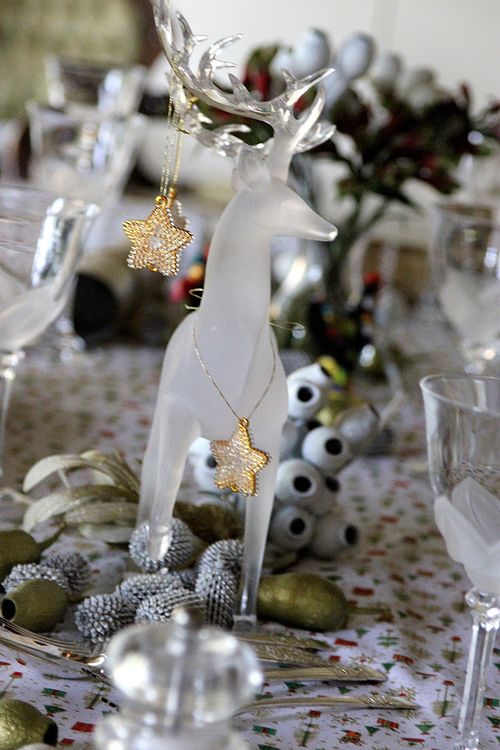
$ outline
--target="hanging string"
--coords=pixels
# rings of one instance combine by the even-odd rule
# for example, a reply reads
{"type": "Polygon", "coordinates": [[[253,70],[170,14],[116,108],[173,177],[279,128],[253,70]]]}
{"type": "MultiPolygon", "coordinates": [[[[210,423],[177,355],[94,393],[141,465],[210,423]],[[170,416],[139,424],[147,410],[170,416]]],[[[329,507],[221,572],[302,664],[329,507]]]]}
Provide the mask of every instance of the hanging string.
{"type": "MultiPolygon", "coordinates": [[[[303,324],[293,321],[279,321],[270,319],[269,324],[274,328],[292,333],[294,332],[298,333],[299,332],[305,334],[307,329],[303,324]]],[[[203,287],[189,289],[188,293],[197,300],[201,300],[203,293],[203,287]]],[[[198,309],[198,306],[185,304],[184,307],[186,311],[194,311],[198,309]]]]}
{"type": "Polygon", "coordinates": [[[175,198],[175,188],[179,176],[180,164],[182,135],[185,131],[180,126],[180,112],[179,107],[176,103],[179,88],[180,84],[172,68],[169,78],[169,102],[167,112],[167,132],[163,165],[160,184],[160,194],[172,200],[175,198]]]}

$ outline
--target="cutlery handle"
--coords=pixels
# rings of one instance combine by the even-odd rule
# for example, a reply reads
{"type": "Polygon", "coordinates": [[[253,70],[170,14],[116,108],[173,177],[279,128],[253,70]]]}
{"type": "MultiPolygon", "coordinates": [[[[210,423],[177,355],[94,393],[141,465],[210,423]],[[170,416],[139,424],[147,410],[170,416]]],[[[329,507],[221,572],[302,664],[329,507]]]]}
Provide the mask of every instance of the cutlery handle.
{"type": "Polygon", "coordinates": [[[241,707],[234,715],[261,708],[284,707],[305,707],[318,706],[333,707],[339,705],[344,705],[355,708],[398,709],[415,709],[419,706],[401,698],[389,695],[364,695],[354,696],[340,695],[340,696],[308,697],[280,698],[262,698],[259,700],[251,702],[241,707]]]}

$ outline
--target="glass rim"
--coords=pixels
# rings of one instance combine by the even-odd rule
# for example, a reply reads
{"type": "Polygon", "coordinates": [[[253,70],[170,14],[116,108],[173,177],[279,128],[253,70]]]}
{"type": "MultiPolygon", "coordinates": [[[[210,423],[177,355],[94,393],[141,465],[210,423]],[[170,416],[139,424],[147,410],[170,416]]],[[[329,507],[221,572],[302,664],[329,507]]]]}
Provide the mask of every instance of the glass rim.
{"type": "MultiPolygon", "coordinates": [[[[89,120],[89,124],[99,124],[116,123],[135,127],[147,124],[147,116],[140,112],[136,111],[129,113],[124,113],[118,110],[109,112],[101,110],[96,104],[81,102],[69,102],[60,106],[51,105],[50,101],[29,99],[24,104],[28,117],[46,117],[51,116],[52,120],[58,119],[61,123],[80,125],[83,119],[89,120]]],[[[41,125],[43,131],[53,122],[41,125]]]]}
{"type": "MultiPolygon", "coordinates": [[[[453,204],[437,204],[432,207],[431,212],[438,216],[451,221],[462,227],[472,226],[488,227],[494,231],[500,230],[500,224],[498,221],[498,217],[493,215],[489,218],[484,216],[477,216],[465,213],[462,213],[454,208],[453,204]]],[[[476,206],[479,208],[491,208],[485,204],[476,206]]]]}
{"type": "Polygon", "coordinates": [[[475,381],[486,382],[497,382],[500,390],[500,376],[486,375],[448,374],[440,373],[425,375],[419,382],[419,386],[424,395],[430,395],[442,403],[452,406],[458,407],[464,410],[485,416],[489,416],[495,418],[500,418],[500,411],[496,411],[491,409],[487,410],[476,405],[457,399],[452,398],[437,392],[429,387],[430,382],[445,381],[454,381],[471,382],[475,381]]]}
{"type": "Polygon", "coordinates": [[[0,220],[4,223],[34,223],[47,216],[56,215],[62,206],[74,209],[76,214],[81,215],[86,214],[90,217],[96,217],[101,211],[101,207],[93,201],[87,201],[82,198],[73,197],[37,187],[28,183],[13,183],[3,182],[0,178],[0,220]],[[31,196],[36,199],[46,200],[46,205],[38,205],[27,213],[20,215],[15,214],[15,208],[5,209],[5,215],[2,214],[1,200],[3,195],[15,197],[17,193],[20,200],[26,201],[31,196]]]}
{"type": "Polygon", "coordinates": [[[53,63],[60,67],[61,71],[67,70],[72,71],[74,70],[85,75],[94,73],[98,75],[116,70],[123,73],[140,72],[144,74],[147,72],[147,66],[140,63],[125,63],[111,60],[107,62],[99,62],[64,54],[50,53],[44,57],[44,64],[53,63]]]}

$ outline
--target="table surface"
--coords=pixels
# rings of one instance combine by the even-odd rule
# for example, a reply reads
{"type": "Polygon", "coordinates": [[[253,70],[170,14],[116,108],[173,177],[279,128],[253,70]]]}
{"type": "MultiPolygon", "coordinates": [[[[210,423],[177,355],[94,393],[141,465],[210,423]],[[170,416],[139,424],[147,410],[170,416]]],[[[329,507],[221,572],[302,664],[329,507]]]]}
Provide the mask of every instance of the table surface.
{"type": "MultiPolygon", "coordinates": [[[[416,389],[393,425],[396,434],[391,454],[358,459],[341,474],[342,490],[339,502],[361,532],[359,544],[330,562],[304,560],[300,567],[321,573],[341,586],[350,602],[361,607],[387,605],[391,615],[351,614],[345,629],[325,635],[331,647],[324,657],[343,662],[361,661],[378,667],[388,675],[382,690],[395,691],[415,700],[421,708],[417,711],[264,709],[239,717],[235,723],[251,748],[330,750],[334,747],[361,747],[383,750],[417,747],[433,750],[452,749],[470,634],[470,617],[462,601],[469,584],[460,567],[449,560],[433,521],[431,494],[424,461],[424,419],[416,389]]],[[[158,350],[126,345],[115,345],[86,353],[70,365],[52,361],[35,353],[24,360],[16,380],[9,422],[6,482],[17,485],[32,462],[53,453],[78,453],[90,448],[122,451],[132,464],[142,456],[148,434],[163,353],[158,350]]],[[[97,682],[76,680],[74,673],[16,652],[0,642],[0,695],[26,700],[53,717],[59,727],[60,747],[91,748],[91,730],[104,714],[117,708],[119,693],[97,682]]],[[[482,734],[484,748],[497,747],[500,742],[500,649],[496,651],[488,677],[482,734]]],[[[276,682],[264,685],[263,692],[272,696],[357,694],[378,688],[328,683],[276,682]]],[[[108,585],[120,579],[126,563],[122,552],[105,555],[106,546],[78,539],[72,543],[92,558],[93,590],[100,590],[102,564],[106,559],[108,585]]]]}

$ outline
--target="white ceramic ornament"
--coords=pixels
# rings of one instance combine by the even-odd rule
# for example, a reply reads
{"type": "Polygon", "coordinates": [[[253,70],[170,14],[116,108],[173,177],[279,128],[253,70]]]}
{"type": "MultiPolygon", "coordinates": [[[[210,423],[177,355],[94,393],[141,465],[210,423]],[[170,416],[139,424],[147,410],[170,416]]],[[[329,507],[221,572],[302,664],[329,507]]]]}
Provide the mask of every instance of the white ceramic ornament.
{"type": "Polygon", "coordinates": [[[349,86],[368,71],[374,57],[375,47],[373,38],[359,31],[350,36],[343,42],[333,63],[335,71],[325,83],[326,93],[326,105],[329,109],[339,100],[349,86]]]}
{"type": "Polygon", "coordinates": [[[255,623],[257,593],[269,522],[273,506],[275,478],[279,460],[282,427],[287,417],[287,384],[269,324],[271,281],[269,240],[275,235],[297,236],[305,239],[331,241],[336,235],[336,228],[316,214],[286,183],[292,154],[310,149],[332,137],[332,123],[318,122],[324,105],[324,92],[319,84],[330,70],[300,80],[286,73],[284,92],[269,101],[255,100],[235,75],[228,75],[231,91],[220,89],[214,81],[217,70],[235,66],[219,61],[219,52],[240,37],[234,35],[217,42],[201,55],[196,70],[191,67],[191,53],[206,38],[194,35],[182,15],[171,14],[168,0],[155,0],[155,21],[168,60],[183,87],[178,105],[182,126],[201,142],[223,155],[237,157],[233,180],[235,194],[220,218],[208,254],[203,296],[198,310],[187,316],[173,334],[165,354],[153,423],[142,466],[139,522],[149,523],[150,555],[159,559],[168,548],[173,508],[183,474],[188,446],[199,436],[216,442],[224,461],[218,460],[218,476],[230,477],[231,488],[253,478],[255,494],[247,498],[242,579],[238,618],[255,623]],[[234,134],[246,129],[237,125],[208,130],[206,117],[198,110],[197,100],[223,110],[268,123],[275,135],[253,150],[234,134]],[[312,105],[298,119],[294,114],[295,105],[313,87],[318,89],[312,105]]]}
{"type": "Polygon", "coordinates": [[[401,404],[401,396],[397,394],[386,407],[380,416],[372,404],[368,403],[358,406],[350,407],[339,414],[334,423],[335,429],[340,433],[347,443],[353,455],[358,455],[364,451],[373,441],[375,437],[385,424],[388,418],[393,414],[395,409],[401,404]]]}
{"type": "Polygon", "coordinates": [[[287,379],[289,383],[299,380],[314,384],[315,384],[323,390],[328,391],[332,386],[332,379],[329,373],[322,365],[317,362],[299,368],[290,373],[287,379]]]}
{"type": "Polygon", "coordinates": [[[307,433],[303,441],[301,450],[303,458],[315,466],[320,470],[329,474],[335,474],[353,458],[353,453],[349,444],[339,430],[334,427],[324,426],[319,426],[307,433]]]}
{"type": "Polygon", "coordinates": [[[335,507],[329,514],[324,516],[316,523],[315,532],[307,548],[310,553],[319,559],[328,560],[333,559],[342,549],[352,546],[357,543],[359,534],[356,527],[352,524],[346,521],[341,510],[335,507]]]}
{"type": "Polygon", "coordinates": [[[284,460],[294,455],[299,441],[300,430],[297,422],[291,419],[288,419],[283,426],[280,450],[280,459],[284,460]]]}
{"type": "Polygon", "coordinates": [[[301,420],[311,420],[327,402],[329,392],[332,386],[332,379],[325,369],[316,363],[299,369],[290,374],[287,379],[288,399],[288,413],[290,418],[301,420]]]}
{"type": "Polygon", "coordinates": [[[375,60],[371,72],[371,77],[374,83],[383,89],[387,89],[393,87],[398,81],[401,75],[403,68],[401,57],[394,53],[381,53],[375,60]]]}
{"type": "Polygon", "coordinates": [[[304,77],[329,66],[331,55],[330,43],[327,35],[323,30],[311,28],[307,30],[301,35],[292,49],[290,72],[297,77],[304,77]]]}
{"type": "Polygon", "coordinates": [[[271,543],[284,550],[298,550],[303,548],[310,542],[313,537],[315,526],[315,518],[303,508],[294,505],[290,505],[278,509],[273,515],[270,525],[269,536],[271,543]]]}
{"type": "Polygon", "coordinates": [[[316,499],[321,492],[324,480],[320,472],[313,465],[299,458],[292,458],[281,462],[278,468],[276,479],[276,486],[275,493],[278,504],[286,505],[292,504],[306,508],[316,499]]]}
{"type": "Polygon", "coordinates": [[[316,517],[322,517],[333,509],[336,505],[337,499],[341,489],[340,483],[336,477],[322,474],[323,481],[320,490],[307,506],[307,510],[316,517]]]}

